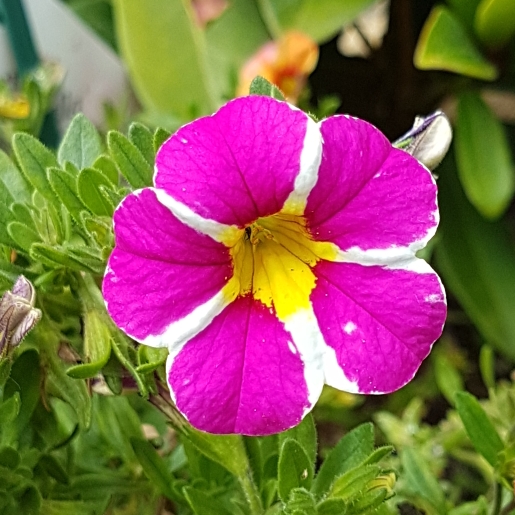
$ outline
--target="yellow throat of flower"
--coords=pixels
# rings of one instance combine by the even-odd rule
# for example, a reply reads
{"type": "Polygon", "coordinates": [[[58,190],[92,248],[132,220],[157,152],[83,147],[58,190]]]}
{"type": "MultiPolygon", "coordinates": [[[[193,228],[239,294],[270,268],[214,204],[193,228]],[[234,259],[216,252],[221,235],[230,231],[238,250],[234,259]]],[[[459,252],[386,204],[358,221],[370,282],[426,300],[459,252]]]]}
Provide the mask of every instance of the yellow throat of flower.
{"type": "Polygon", "coordinates": [[[245,228],[237,242],[231,249],[234,271],[234,275],[227,287],[230,297],[251,294],[269,308],[274,308],[279,319],[284,321],[291,315],[300,310],[309,308],[309,297],[317,281],[311,269],[320,259],[334,260],[336,256],[336,248],[332,243],[317,242],[312,239],[303,217],[281,213],[267,217],[260,218],[245,228]]]}

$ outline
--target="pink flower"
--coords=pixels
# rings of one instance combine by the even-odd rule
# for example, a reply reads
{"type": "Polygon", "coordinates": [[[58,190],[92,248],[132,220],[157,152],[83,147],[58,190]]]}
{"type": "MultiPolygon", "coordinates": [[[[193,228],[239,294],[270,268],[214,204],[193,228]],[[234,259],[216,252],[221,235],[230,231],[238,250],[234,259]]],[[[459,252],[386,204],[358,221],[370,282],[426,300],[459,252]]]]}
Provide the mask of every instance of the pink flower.
{"type": "Polygon", "coordinates": [[[170,391],[179,409],[196,428],[215,433],[270,434],[295,426],[312,409],[325,383],[344,391],[368,394],[392,392],[409,382],[441,333],[447,309],[441,281],[427,263],[414,255],[434,235],[438,222],[435,181],[428,170],[406,152],[394,148],[376,128],[350,116],[333,116],[317,124],[293,106],[266,97],[250,96],[230,101],[212,116],[201,118],[179,129],[161,148],[156,159],[155,187],[134,192],[121,203],[114,216],[116,242],[102,286],[109,313],[118,326],[141,344],[168,348],[167,374],[170,391]]]}

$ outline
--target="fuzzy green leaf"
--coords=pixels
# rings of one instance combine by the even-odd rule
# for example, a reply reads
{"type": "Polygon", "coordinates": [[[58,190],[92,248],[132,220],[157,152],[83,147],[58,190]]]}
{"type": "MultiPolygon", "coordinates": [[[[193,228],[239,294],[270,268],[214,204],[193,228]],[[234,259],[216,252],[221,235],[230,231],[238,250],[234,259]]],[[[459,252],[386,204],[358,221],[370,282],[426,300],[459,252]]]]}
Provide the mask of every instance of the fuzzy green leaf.
{"type": "Polygon", "coordinates": [[[127,138],[117,131],[110,131],[107,138],[109,151],[122,174],[134,189],[152,185],[153,170],[152,166],[148,163],[143,155],[134,144],[130,142],[127,138]]]}
{"type": "Polygon", "coordinates": [[[79,170],[91,166],[102,150],[100,137],[94,125],[80,112],[72,120],[58,149],[58,160],[62,167],[66,161],[73,163],[79,170]]]}
{"type": "Polygon", "coordinates": [[[108,155],[103,154],[98,157],[94,162],[91,167],[101,172],[113,185],[117,186],[119,183],[119,173],[115,163],[108,155]]]}
{"type": "Polygon", "coordinates": [[[260,76],[256,76],[252,81],[250,85],[249,94],[254,95],[266,96],[277,99],[282,101],[286,100],[283,94],[278,87],[271,83],[267,80],[260,76]]]}
{"type": "Polygon", "coordinates": [[[77,188],[78,194],[81,200],[93,214],[100,216],[112,217],[115,206],[110,197],[103,192],[103,187],[107,189],[114,190],[114,185],[99,171],[92,168],[84,168],[79,174],[77,181],[77,188]]]}
{"type": "Polygon", "coordinates": [[[301,423],[287,431],[279,434],[279,446],[282,446],[286,439],[293,439],[302,447],[309,459],[312,467],[314,468],[317,455],[317,437],[315,423],[312,414],[308,414],[301,422],[301,423]]]}
{"type": "Polygon", "coordinates": [[[200,490],[195,489],[191,487],[184,487],[184,494],[192,510],[195,515],[233,515],[217,499],[200,490]]]}
{"type": "Polygon", "coordinates": [[[286,439],[282,445],[279,456],[278,471],[278,492],[281,499],[285,502],[288,500],[291,491],[296,488],[303,488],[310,489],[313,477],[313,467],[310,459],[300,444],[296,441],[292,439],[286,439]]]}
{"type": "Polygon", "coordinates": [[[77,177],[62,169],[52,167],[47,170],[48,180],[52,188],[63,204],[69,212],[73,219],[78,225],[82,224],[81,211],[87,211],[87,208],[81,200],[77,191],[77,177]]]}
{"type": "Polygon", "coordinates": [[[142,124],[137,122],[134,122],[130,125],[128,135],[130,140],[138,149],[150,165],[153,166],[154,164],[155,153],[153,143],[153,135],[147,127],[142,124]]]}
{"type": "Polygon", "coordinates": [[[42,240],[39,234],[38,234],[32,229],[26,225],[19,222],[15,221],[11,222],[7,225],[7,231],[9,235],[16,244],[22,249],[27,252],[29,252],[33,244],[41,242],[42,240]]]}

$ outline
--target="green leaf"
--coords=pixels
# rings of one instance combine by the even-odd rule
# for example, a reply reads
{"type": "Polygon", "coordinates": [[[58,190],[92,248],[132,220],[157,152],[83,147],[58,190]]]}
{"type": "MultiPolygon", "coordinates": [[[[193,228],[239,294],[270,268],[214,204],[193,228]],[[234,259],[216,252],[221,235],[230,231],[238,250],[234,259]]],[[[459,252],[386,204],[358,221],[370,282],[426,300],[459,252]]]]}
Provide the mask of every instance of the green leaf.
{"type": "Polygon", "coordinates": [[[88,501],[88,502],[80,500],[73,501],[65,500],[58,500],[42,499],[41,513],[47,515],[97,515],[101,513],[104,513],[106,508],[105,503],[92,501],[88,501]]]}
{"type": "Polygon", "coordinates": [[[103,320],[102,315],[95,310],[86,309],[83,317],[84,331],[84,364],[73,366],[67,369],[67,374],[71,377],[78,379],[82,379],[94,377],[107,363],[110,357],[111,351],[111,340],[110,331],[103,320]]]}
{"type": "Polygon", "coordinates": [[[476,13],[477,8],[481,0],[447,0],[446,4],[447,3],[450,7],[451,11],[455,14],[458,19],[466,25],[470,32],[473,32],[474,21],[476,13]]]}
{"type": "Polygon", "coordinates": [[[485,385],[489,390],[495,387],[495,358],[493,350],[489,345],[483,345],[480,350],[479,363],[480,370],[483,381],[485,385]]]}
{"type": "Polygon", "coordinates": [[[374,451],[374,434],[373,425],[368,422],[357,427],[344,436],[338,443],[323,462],[315,479],[312,490],[316,494],[318,498],[322,497],[330,488],[337,477],[359,464],[374,451]]]}
{"type": "Polygon", "coordinates": [[[116,131],[109,131],[107,138],[109,152],[116,163],[120,171],[134,189],[152,185],[153,169],[151,165],[146,161],[143,155],[138,148],[120,133],[116,131]]]}
{"type": "Polygon", "coordinates": [[[437,480],[428,467],[427,461],[423,458],[414,449],[406,447],[401,454],[401,460],[403,468],[403,472],[406,483],[406,488],[421,497],[433,507],[438,514],[446,515],[447,511],[444,494],[437,480]]]}
{"type": "Polygon", "coordinates": [[[19,222],[25,225],[31,229],[35,232],[37,232],[37,230],[31,211],[26,204],[22,204],[16,202],[11,205],[10,209],[13,214],[14,218],[19,222]]]}
{"type": "Polygon", "coordinates": [[[312,414],[308,414],[301,422],[301,423],[287,431],[279,434],[279,446],[282,446],[286,439],[293,439],[301,446],[308,457],[313,468],[315,465],[317,454],[317,437],[315,423],[312,414]]]}
{"type": "Polygon", "coordinates": [[[109,156],[104,154],[99,156],[94,162],[91,167],[101,172],[113,185],[117,186],[119,182],[119,173],[115,163],[109,156]]]}
{"type": "Polygon", "coordinates": [[[439,231],[440,238],[435,250],[436,262],[447,287],[455,295],[467,314],[489,343],[511,358],[515,360],[515,347],[511,344],[515,339],[515,291],[512,286],[515,282],[515,249],[508,229],[503,222],[486,222],[467,201],[461,189],[454,169],[451,155],[443,161],[440,169],[439,192],[439,201],[441,216],[439,231]]]}
{"type": "Polygon", "coordinates": [[[157,487],[161,494],[174,501],[178,500],[176,495],[171,487],[174,478],[167,468],[164,460],[158,454],[152,445],[146,440],[139,438],[132,437],[130,440],[133,450],[145,473],[153,485],[157,487]]]}
{"type": "Polygon", "coordinates": [[[94,125],[80,112],[72,120],[58,149],[58,162],[63,166],[66,160],[73,163],[79,170],[91,166],[102,150],[100,137],[94,125]]]}
{"type": "Polygon", "coordinates": [[[200,452],[213,461],[217,463],[236,476],[241,477],[248,472],[249,466],[244,444],[241,436],[237,435],[215,435],[198,431],[192,427],[186,426],[186,431],[185,436],[200,452]]]}
{"type": "Polygon", "coordinates": [[[314,496],[309,491],[304,488],[295,488],[290,491],[290,495],[287,503],[286,504],[285,512],[294,515],[298,514],[301,515],[316,515],[316,502],[314,496]]]}
{"type": "Polygon", "coordinates": [[[481,41],[487,45],[496,48],[505,45],[515,34],[515,2],[512,0],[482,0],[477,9],[475,19],[475,25],[476,33],[481,41]]]}
{"type": "Polygon", "coordinates": [[[498,74],[496,68],[482,56],[470,39],[465,29],[458,19],[446,8],[442,6],[436,6],[431,12],[421,32],[414,56],[414,62],[416,67],[423,70],[444,70],[488,81],[495,80],[498,74]]]}
{"type": "Polygon", "coordinates": [[[282,101],[286,100],[284,96],[277,86],[274,85],[264,78],[260,76],[256,76],[252,81],[250,87],[249,94],[254,95],[266,96],[277,99],[282,101]]]}
{"type": "Polygon", "coordinates": [[[370,465],[360,465],[353,468],[337,478],[332,485],[328,495],[330,497],[338,497],[349,501],[353,501],[360,497],[367,489],[367,485],[380,474],[381,470],[379,466],[375,464],[370,465]]]}
{"type": "Polygon", "coordinates": [[[2,424],[6,425],[11,422],[17,417],[20,410],[21,403],[20,396],[19,392],[15,392],[11,397],[3,401],[0,405],[0,420],[2,420],[2,424]]]}
{"type": "Polygon", "coordinates": [[[498,460],[498,453],[502,451],[504,447],[503,443],[493,424],[475,397],[467,392],[458,392],[455,396],[456,409],[462,421],[468,435],[475,448],[494,468],[498,460]]]}
{"type": "Polygon", "coordinates": [[[43,454],[39,460],[38,465],[42,467],[49,475],[57,481],[63,484],[69,484],[69,478],[68,474],[64,468],[61,464],[53,455],[49,454],[43,454]]]}
{"type": "Polygon", "coordinates": [[[18,133],[13,136],[12,144],[14,152],[22,171],[29,183],[33,185],[35,189],[49,201],[58,204],[58,202],[50,186],[47,178],[46,169],[50,167],[57,167],[57,162],[53,153],[34,137],[25,133],[18,133]]]}
{"type": "Polygon", "coordinates": [[[30,254],[33,259],[51,268],[65,267],[77,271],[84,271],[96,274],[102,274],[106,265],[100,256],[100,251],[83,247],[77,247],[69,246],[65,247],[59,246],[52,246],[41,243],[36,243],[31,246],[30,254]]]}
{"type": "Polygon", "coordinates": [[[136,369],[138,373],[145,374],[152,372],[165,363],[168,355],[167,349],[163,348],[154,348],[145,345],[141,345],[138,349],[138,360],[139,364],[136,369]]]}
{"type": "Polygon", "coordinates": [[[41,237],[32,229],[26,225],[16,221],[8,224],[7,227],[7,231],[9,235],[12,239],[19,247],[27,252],[29,252],[33,244],[41,242],[41,237]]]}
{"type": "Polygon", "coordinates": [[[95,169],[91,168],[84,168],[79,174],[77,181],[77,188],[79,197],[91,212],[99,216],[103,216],[112,217],[114,211],[115,205],[107,195],[102,192],[102,187],[113,190],[114,186],[102,173],[95,169]]]}
{"type": "Polygon", "coordinates": [[[51,167],[47,171],[48,180],[52,188],[77,224],[82,225],[81,211],[87,211],[87,207],[83,203],[78,195],[77,188],[77,177],[61,169],[51,167]]]}
{"type": "Polygon", "coordinates": [[[188,502],[195,515],[232,515],[217,499],[199,490],[189,487],[185,487],[183,491],[188,502]]]}
{"type": "Polygon", "coordinates": [[[436,382],[441,392],[450,404],[453,405],[454,401],[454,396],[456,392],[463,390],[464,386],[463,380],[460,374],[447,357],[442,352],[434,354],[433,362],[434,360],[434,369],[436,382]]]}
{"type": "Polygon", "coordinates": [[[19,466],[21,459],[20,454],[13,447],[5,446],[0,449],[0,466],[1,466],[15,470],[19,466]]]}
{"type": "Polygon", "coordinates": [[[470,92],[464,92],[459,97],[457,122],[455,131],[456,161],[460,179],[467,197],[483,216],[493,219],[498,217],[505,211],[513,196],[515,181],[515,171],[514,164],[511,158],[507,137],[501,124],[490,110],[477,94],[470,92]]]}
{"type": "Polygon", "coordinates": [[[153,135],[147,127],[142,124],[137,122],[134,122],[130,125],[128,135],[130,141],[137,147],[148,163],[152,166],[154,165],[155,153],[153,143],[153,135]]]}
{"type": "Polygon", "coordinates": [[[31,204],[32,186],[28,182],[26,178],[18,168],[7,155],[0,149],[0,181],[4,184],[12,199],[24,203],[31,204]]]}
{"type": "Polygon", "coordinates": [[[278,471],[278,492],[281,499],[285,502],[288,500],[291,491],[296,488],[303,488],[310,489],[313,477],[313,468],[310,459],[300,444],[296,441],[292,439],[286,439],[281,447],[279,458],[278,471]]]}
{"type": "Polygon", "coordinates": [[[198,115],[211,113],[219,103],[209,76],[205,42],[203,32],[195,24],[189,1],[147,0],[143,11],[138,3],[117,0],[114,2],[116,30],[119,46],[139,99],[146,109],[176,115],[186,120],[198,115]]]}
{"type": "Polygon", "coordinates": [[[318,42],[326,41],[338,33],[343,26],[351,22],[375,0],[291,0],[287,1],[281,0],[260,0],[258,3],[263,17],[266,21],[271,32],[277,36],[280,31],[289,30],[297,30],[310,36],[318,42]]]}
{"type": "Polygon", "coordinates": [[[317,507],[317,515],[345,515],[347,510],[347,506],[344,500],[340,498],[330,498],[321,502],[317,507]]]}
{"type": "Polygon", "coordinates": [[[154,134],[153,139],[153,146],[156,154],[160,147],[171,135],[170,132],[162,128],[157,128],[154,134]]]}

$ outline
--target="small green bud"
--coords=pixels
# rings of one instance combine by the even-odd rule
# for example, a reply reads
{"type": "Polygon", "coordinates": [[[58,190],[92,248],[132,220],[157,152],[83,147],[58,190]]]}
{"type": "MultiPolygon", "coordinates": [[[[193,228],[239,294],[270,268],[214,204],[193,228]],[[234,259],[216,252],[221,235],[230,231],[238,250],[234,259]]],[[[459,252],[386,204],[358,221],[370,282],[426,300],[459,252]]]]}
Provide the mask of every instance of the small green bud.
{"type": "Polygon", "coordinates": [[[8,346],[14,347],[18,345],[26,335],[35,325],[40,319],[42,315],[41,311],[34,307],[35,303],[35,290],[33,285],[23,276],[19,276],[11,291],[6,291],[0,300],[0,355],[7,351],[8,346]]]}
{"type": "Polygon", "coordinates": [[[426,117],[416,117],[413,128],[393,143],[394,147],[404,150],[423,164],[430,170],[434,170],[440,163],[445,156],[450,146],[452,139],[452,129],[449,121],[446,115],[442,111],[437,111],[426,117]]]}

